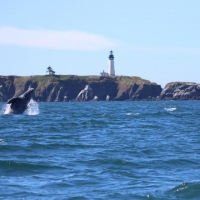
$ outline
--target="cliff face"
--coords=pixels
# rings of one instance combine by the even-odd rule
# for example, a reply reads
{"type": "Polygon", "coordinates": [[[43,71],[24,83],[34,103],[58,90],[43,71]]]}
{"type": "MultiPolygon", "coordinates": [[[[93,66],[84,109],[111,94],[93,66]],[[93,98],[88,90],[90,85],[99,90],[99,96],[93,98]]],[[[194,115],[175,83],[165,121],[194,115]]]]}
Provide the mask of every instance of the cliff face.
{"type": "Polygon", "coordinates": [[[163,90],[160,95],[160,99],[163,100],[200,100],[200,84],[189,82],[170,82],[172,83],[168,83],[163,90]]]}
{"type": "Polygon", "coordinates": [[[0,80],[0,101],[3,102],[1,101],[6,101],[11,98],[13,97],[11,96],[15,93],[14,78],[15,77],[10,76],[12,77],[1,77],[0,80]]]}
{"type": "Polygon", "coordinates": [[[125,76],[117,77],[110,77],[88,76],[76,76],[70,75],[68,76],[36,76],[22,77],[16,76],[0,76],[0,101],[6,101],[14,96],[17,96],[26,91],[30,86],[35,89],[33,97],[37,101],[45,101],[49,102],[56,101],[88,101],[92,100],[99,101],[112,100],[116,101],[135,100],[156,100],[162,91],[161,86],[151,82],[147,80],[142,79],[138,77],[129,77],[125,76]]]}

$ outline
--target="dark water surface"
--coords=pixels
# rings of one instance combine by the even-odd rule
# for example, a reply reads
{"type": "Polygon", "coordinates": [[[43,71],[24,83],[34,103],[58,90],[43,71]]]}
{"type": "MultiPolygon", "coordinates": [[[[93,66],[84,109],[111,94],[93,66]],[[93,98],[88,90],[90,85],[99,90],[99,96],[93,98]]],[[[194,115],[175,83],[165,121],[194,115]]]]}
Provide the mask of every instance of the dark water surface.
{"type": "Polygon", "coordinates": [[[71,199],[75,200],[90,199],[184,199],[200,199],[200,101],[171,101],[167,102],[94,102],[80,103],[76,102],[54,103],[35,103],[29,111],[22,115],[6,115],[2,113],[5,107],[5,103],[0,104],[2,111],[0,115],[0,199],[71,199]]]}

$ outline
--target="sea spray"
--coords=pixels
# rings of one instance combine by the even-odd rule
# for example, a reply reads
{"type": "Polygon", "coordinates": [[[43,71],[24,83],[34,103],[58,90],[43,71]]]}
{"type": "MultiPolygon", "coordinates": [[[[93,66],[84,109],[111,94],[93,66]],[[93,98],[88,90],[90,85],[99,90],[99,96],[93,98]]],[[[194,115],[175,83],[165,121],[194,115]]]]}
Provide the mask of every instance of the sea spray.
{"type": "Polygon", "coordinates": [[[10,104],[6,104],[2,106],[0,114],[9,114],[10,110],[10,104]]]}
{"type": "Polygon", "coordinates": [[[38,115],[39,113],[39,106],[37,102],[32,99],[31,99],[28,105],[28,108],[25,112],[25,114],[30,115],[38,115]]]}
{"type": "Polygon", "coordinates": [[[172,112],[178,109],[174,107],[170,108],[165,108],[163,109],[169,112],[172,112]]]}

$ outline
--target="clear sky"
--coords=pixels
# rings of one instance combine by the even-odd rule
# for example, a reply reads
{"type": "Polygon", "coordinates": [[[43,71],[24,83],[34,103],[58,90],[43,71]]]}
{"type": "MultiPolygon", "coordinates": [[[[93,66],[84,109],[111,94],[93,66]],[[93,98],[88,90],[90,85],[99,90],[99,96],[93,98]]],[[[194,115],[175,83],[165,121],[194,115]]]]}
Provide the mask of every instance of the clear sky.
{"type": "Polygon", "coordinates": [[[56,73],[65,75],[69,74],[82,75],[97,75],[104,70],[107,72],[109,51],[113,50],[115,58],[115,70],[117,75],[137,76],[157,83],[164,87],[168,82],[177,81],[189,81],[199,83],[200,75],[200,0],[90,0],[1,0],[0,5],[0,75],[41,75],[46,74],[47,67],[51,66],[56,73]]]}

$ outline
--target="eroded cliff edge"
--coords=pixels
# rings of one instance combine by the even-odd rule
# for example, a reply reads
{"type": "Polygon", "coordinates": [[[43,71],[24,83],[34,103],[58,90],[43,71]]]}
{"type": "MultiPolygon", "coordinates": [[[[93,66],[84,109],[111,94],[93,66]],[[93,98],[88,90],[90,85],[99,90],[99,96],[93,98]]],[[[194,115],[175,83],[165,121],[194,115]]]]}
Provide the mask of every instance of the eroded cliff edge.
{"type": "Polygon", "coordinates": [[[17,96],[26,91],[30,87],[36,88],[33,97],[37,101],[51,102],[56,101],[111,101],[146,100],[154,100],[159,99],[159,96],[162,90],[161,86],[147,80],[137,77],[130,77],[126,76],[112,77],[86,76],[64,75],[58,75],[54,76],[0,76],[0,101],[6,101],[14,96],[17,96]]]}

